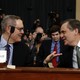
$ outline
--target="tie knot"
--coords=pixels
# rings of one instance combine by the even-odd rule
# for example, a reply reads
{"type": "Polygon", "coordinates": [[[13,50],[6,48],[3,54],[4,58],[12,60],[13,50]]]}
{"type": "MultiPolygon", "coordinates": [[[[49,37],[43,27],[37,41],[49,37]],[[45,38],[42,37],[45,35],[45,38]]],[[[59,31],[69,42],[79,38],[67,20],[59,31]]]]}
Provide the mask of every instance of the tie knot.
{"type": "Polygon", "coordinates": [[[55,42],[55,45],[57,45],[57,42],[55,42]]]}
{"type": "Polygon", "coordinates": [[[10,47],[10,45],[8,44],[5,46],[10,47]]]}
{"type": "Polygon", "coordinates": [[[7,51],[10,47],[10,45],[8,44],[5,46],[6,48],[7,51]]]}

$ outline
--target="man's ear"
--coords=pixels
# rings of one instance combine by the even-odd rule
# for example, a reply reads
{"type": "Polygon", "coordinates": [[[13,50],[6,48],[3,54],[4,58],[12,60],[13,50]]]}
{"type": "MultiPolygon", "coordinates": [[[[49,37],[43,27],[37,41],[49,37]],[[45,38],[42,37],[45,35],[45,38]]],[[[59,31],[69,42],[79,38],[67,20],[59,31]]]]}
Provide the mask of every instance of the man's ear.
{"type": "Polygon", "coordinates": [[[74,30],[76,35],[77,34],[79,33],[79,32],[77,28],[74,30]]]}
{"type": "Polygon", "coordinates": [[[15,28],[14,26],[13,26],[7,26],[6,29],[6,31],[12,34],[13,32],[14,34],[15,28]]]}
{"type": "Polygon", "coordinates": [[[10,33],[10,27],[8,26],[6,26],[5,31],[9,33],[10,33]]]}

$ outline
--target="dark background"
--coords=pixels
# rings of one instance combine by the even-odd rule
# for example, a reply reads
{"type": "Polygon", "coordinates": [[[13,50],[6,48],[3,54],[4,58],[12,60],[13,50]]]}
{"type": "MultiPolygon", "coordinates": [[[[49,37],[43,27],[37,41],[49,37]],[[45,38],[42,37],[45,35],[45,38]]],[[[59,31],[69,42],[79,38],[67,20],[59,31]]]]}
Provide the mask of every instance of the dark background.
{"type": "Polygon", "coordinates": [[[34,20],[38,18],[41,20],[41,23],[46,30],[49,26],[48,24],[49,22],[49,15],[48,15],[51,11],[55,11],[59,13],[60,15],[60,17],[61,21],[62,21],[69,18],[75,18],[76,0],[0,0],[0,8],[2,8],[5,12],[7,14],[14,14],[19,16],[23,19],[25,28],[32,30],[30,29],[32,29],[34,20]]]}

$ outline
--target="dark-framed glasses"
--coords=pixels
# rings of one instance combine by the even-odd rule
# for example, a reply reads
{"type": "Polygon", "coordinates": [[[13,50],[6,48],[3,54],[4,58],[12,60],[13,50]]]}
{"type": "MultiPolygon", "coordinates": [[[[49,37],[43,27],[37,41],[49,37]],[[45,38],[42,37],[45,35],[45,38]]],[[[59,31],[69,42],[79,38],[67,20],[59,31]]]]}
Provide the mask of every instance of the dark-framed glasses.
{"type": "Polygon", "coordinates": [[[23,30],[24,32],[24,27],[18,28],[20,27],[10,26],[15,29],[15,28],[21,32],[23,30]]]}
{"type": "Polygon", "coordinates": [[[23,30],[24,32],[24,28],[22,28],[14,27],[20,31],[22,31],[23,30]]]}

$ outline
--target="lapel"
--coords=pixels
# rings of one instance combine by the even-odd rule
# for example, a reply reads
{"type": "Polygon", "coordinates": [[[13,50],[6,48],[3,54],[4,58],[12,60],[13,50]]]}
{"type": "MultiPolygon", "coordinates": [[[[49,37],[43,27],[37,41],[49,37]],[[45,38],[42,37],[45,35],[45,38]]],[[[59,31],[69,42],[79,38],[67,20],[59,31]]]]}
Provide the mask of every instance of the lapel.
{"type": "Polygon", "coordinates": [[[60,52],[63,52],[64,50],[64,43],[61,39],[60,41],[60,52]]]}
{"type": "Polygon", "coordinates": [[[52,40],[47,40],[44,46],[45,48],[45,52],[48,54],[52,53],[51,52],[51,48],[52,40]]]}

